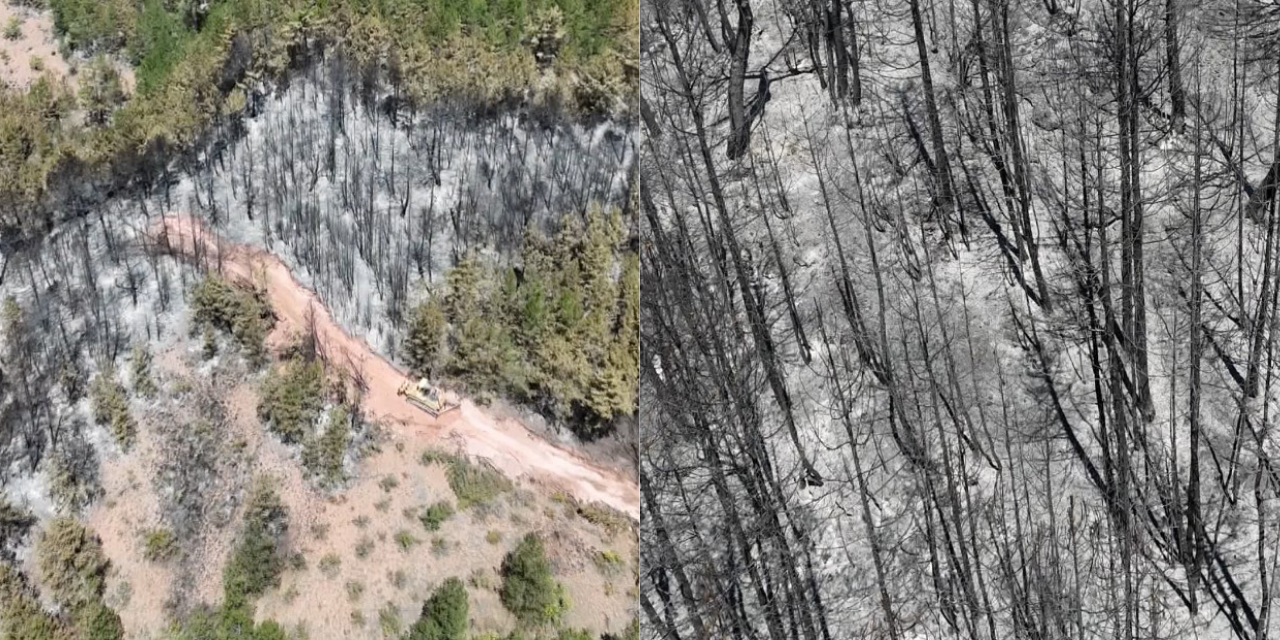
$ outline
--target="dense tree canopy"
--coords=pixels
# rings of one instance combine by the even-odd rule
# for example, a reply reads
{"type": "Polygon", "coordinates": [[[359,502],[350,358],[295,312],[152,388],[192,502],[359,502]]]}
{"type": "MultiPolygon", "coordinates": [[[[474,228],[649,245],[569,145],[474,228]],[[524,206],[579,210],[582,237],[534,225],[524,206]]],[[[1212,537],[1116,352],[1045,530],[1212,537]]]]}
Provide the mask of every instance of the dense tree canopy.
{"type": "Polygon", "coordinates": [[[612,420],[635,413],[639,338],[638,328],[639,286],[638,256],[625,246],[621,214],[592,211],[584,221],[569,216],[553,238],[534,231],[527,233],[521,253],[522,268],[500,267],[472,254],[447,274],[444,292],[435,292],[413,310],[405,341],[408,361],[414,370],[426,374],[439,362],[444,372],[484,389],[513,394],[516,398],[528,401],[591,437],[607,431],[612,420]]]}

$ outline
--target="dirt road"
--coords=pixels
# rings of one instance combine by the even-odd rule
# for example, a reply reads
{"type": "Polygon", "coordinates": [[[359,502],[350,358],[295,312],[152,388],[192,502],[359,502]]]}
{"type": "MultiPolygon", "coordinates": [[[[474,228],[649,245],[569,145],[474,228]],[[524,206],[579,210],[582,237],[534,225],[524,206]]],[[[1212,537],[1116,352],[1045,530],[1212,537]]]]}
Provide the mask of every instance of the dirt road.
{"type": "Polygon", "coordinates": [[[368,386],[363,409],[367,417],[400,429],[422,439],[424,445],[431,443],[452,449],[454,444],[470,455],[486,458],[511,478],[530,478],[543,485],[561,488],[584,502],[600,502],[639,519],[639,489],[636,480],[601,468],[577,454],[558,447],[538,437],[516,421],[495,419],[465,398],[460,409],[436,419],[409,404],[395,392],[405,376],[362,340],[349,335],[336,323],[320,298],[298,282],[283,261],[260,249],[222,241],[199,220],[191,217],[166,216],[158,224],[153,236],[167,251],[218,266],[226,277],[247,281],[264,288],[278,318],[277,332],[301,334],[311,318],[316,334],[327,361],[361,373],[368,386]]]}

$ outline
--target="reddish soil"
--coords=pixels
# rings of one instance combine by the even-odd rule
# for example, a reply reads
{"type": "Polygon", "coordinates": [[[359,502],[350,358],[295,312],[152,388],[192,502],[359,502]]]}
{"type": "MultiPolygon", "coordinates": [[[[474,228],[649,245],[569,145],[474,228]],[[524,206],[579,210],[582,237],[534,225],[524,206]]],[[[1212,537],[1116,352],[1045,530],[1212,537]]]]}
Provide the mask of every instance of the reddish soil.
{"type": "Polygon", "coordinates": [[[220,453],[227,483],[209,489],[203,503],[215,512],[243,496],[253,478],[271,477],[289,515],[288,551],[304,557],[304,564],[285,570],[279,586],[268,590],[255,604],[258,620],[274,619],[292,631],[303,629],[310,638],[393,639],[418,616],[423,603],[444,578],[455,576],[467,582],[471,606],[470,627],[473,634],[504,634],[516,624],[497,596],[502,558],[526,532],[537,532],[544,538],[556,578],[565,588],[571,604],[563,623],[566,627],[620,633],[635,616],[637,541],[634,529],[609,530],[579,516],[571,502],[517,488],[490,503],[458,512],[435,531],[426,531],[417,516],[436,501],[457,502],[441,465],[422,465],[423,442],[414,431],[391,431],[364,445],[362,457],[343,489],[335,495],[316,491],[297,462],[297,451],[267,434],[256,415],[258,382],[237,358],[204,361],[198,337],[157,353],[155,374],[161,395],[133,405],[139,428],[137,443],[129,452],[108,451],[101,460],[104,495],[87,514],[87,522],[100,536],[111,567],[107,580],[107,601],[120,614],[128,638],[167,638],[173,615],[165,606],[172,596],[182,596],[188,605],[218,605],[222,599],[223,572],[243,522],[243,505],[236,506],[225,519],[209,518],[194,537],[181,540],[182,561],[155,562],[144,559],[143,540],[147,530],[169,526],[160,506],[161,490],[154,481],[162,461],[173,455],[162,444],[187,399],[178,388],[202,388],[215,395],[227,413],[220,428],[229,447],[220,453]],[[599,562],[606,552],[623,561],[612,565],[599,562]],[[397,534],[410,535],[402,546],[397,534]]]}
{"type": "Polygon", "coordinates": [[[154,235],[161,246],[174,254],[200,259],[215,267],[226,277],[250,282],[265,291],[278,319],[277,332],[299,335],[312,323],[321,349],[330,365],[346,368],[354,376],[362,377],[367,386],[363,407],[366,417],[395,429],[401,436],[410,436],[421,444],[454,445],[467,454],[487,461],[511,478],[524,478],[551,491],[564,490],[583,502],[600,502],[639,520],[639,490],[637,480],[600,467],[579,454],[553,445],[537,436],[515,420],[493,418],[464,397],[461,408],[435,419],[396,394],[406,375],[371,349],[366,342],[348,334],[335,322],[320,297],[300,284],[281,260],[261,249],[225,242],[194,217],[166,216],[158,223],[154,235]]]}
{"type": "Polygon", "coordinates": [[[68,77],[70,68],[66,60],[60,55],[50,12],[12,6],[0,0],[0,30],[6,29],[15,17],[21,26],[19,37],[11,40],[7,37],[0,37],[0,81],[15,89],[25,89],[47,71],[56,81],[68,77]],[[37,59],[40,70],[33,69],[33,62],[37,59]]]}

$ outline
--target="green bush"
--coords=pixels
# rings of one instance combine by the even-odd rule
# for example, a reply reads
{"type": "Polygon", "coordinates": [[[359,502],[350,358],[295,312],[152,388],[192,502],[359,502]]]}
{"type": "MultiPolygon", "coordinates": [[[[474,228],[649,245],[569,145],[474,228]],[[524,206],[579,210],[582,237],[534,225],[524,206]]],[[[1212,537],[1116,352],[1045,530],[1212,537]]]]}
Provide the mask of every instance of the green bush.
{"type": "Polygon", "coordinates": [[[421,541],[406,530],[400,530],[395,534],[394,538],[401,550],[401,551],[406,552],[421,542],[421,541]]]}
{"type": "Polygon", "coordinates": [[[164,562],[172,559],[177,555],[179,548],[175,534],[170,529],[156,529],[146,533],[144,545],[144,558],[153,562],[164,562]]]}
{"type": "Polygon", "coordinates": [[[136,424],[129,411],[126,390],[116,379],[113,365],[107,364],[95,379],[91,389],[91,397],[94,420],[101,425],[108,426],[117,443],[123,448],[127,449],[132,446],[136,433],[136,424]]]}
{"type": "Polygon", "coordinates": [[[418,620],[411,626],[407,640],[465,640],[468,626],[469,610],[468,596],[462,581],[455,577],[450,577],[441,584],[424,605],[418,620]]]}
{"type": "Polygon", "coordinates": [[[337,576],[340,570],[341,564],[341,559],[336,553],[329,553],[322,557],[318,564],[318,567],[322,574],[329,578],[333,578],[337,576]]]}
{"type": "Polygon", "coordinates": [[[420,458],[420,463],[424,466],[430,466],[434,464],[447,465],[451,464],[458,459],[458,456],[436,449],[427,449],[422,451],[420,458]]]}
{"type": "Polygon", "coordinates": [[[85,640],[121,640],[124,636],[124,630],[118,614],[100,601],[95,601],[82,608],[76,617],[76,627],[79,632],[79,637],[85,640]]]}
{"type": "Polygon", "coordinates": [[[245,606],[235,607],[224,606],[219,609],[200,609],[189,615],[182,623],[174,636],[174,640],[286,640],[288,636],[282,627],[273,620],[267,620],[255,625],[252,609],[245,606]]]}
{"type": "Polygon", "coordinates": [[[493,501],[501,495],[513,489],[511,481],[497,471],[471,462],[459,457],[451,463],[446,473],[447,479],[458,501],[457,510],[466,510],[472,506],[484,504],[493,501]]]}
{"type": "Polygon", "coordinates": [[[282,544],[287,532],[287,512],[273,485],[268,481],[260,479],[256,483],[246,508],[244,530],[224,572],[224,589],[226,606],[235,607],[245,606],[251,598],[261,594],[269,587],[276,585],[288,559],[282,544]]]}
{"type": "Polygon", "coordinates": [[[67,630],[63,629],[58,620],[43,609],[38,599],[36,591],[15,567],[0,561],[0,638],[31,640],[69,640],[73,637],[67,630]]]}
{"type": "Polygon", "coordinates": [[[629,516],[617,510],[602,503],[596,502],[576,505],[576,513],[585,520],[599,527],[609,536],[614,536],[632,527],[633,523],[629,516]]]}
{"type": "Polygon", "coordinates": [[[439,501],[429,506],[419,517],[420,520],[425,528],[430,531],[435,531],[439,530],[442,524],[455,514],[452,504],[446,501],[439,501]]]}
{"type": "Polygon", "coordinates": [[[323,406],[323,394],[324,372],[320,361],[307,362],[294,360],[275,367],[268,376],[262,387],[258,409],[259,417],[288,444],[304,441],[323,406]]]}
{"type": "Polygon", "coordinates": [[[563,587],[555,581],[541,540],[534,532],[525,535],[517,546],[505,556],[501,568],[503,579],[500,596],[503,605],[523,623],[530,625],[545,625],[558,623],[568,606],[563,587]]]}
{"type": "Polygon", "coordinates": [[[133,351],[131,358],[132,370],[132,383],[134,392],[143,397],[151,397],[156,394],[157,388],[153,379],[151,370],[152,356],[143,346],[136,346],[133,351]]]}
{"type": "Polygon", "coordinates": [[[335,406],[330,413],[325,431],[318,437],[307,439],[303,451],[303,465],[324,484],[330,486],[341,482],[344,478],[343,462],[351,440],[351,429],[352,411],[346,404],[335,406]]]}
{"type": "Polygon", "coordinates": [[[22,36],[22,20],[17,16],[12,16],[9,20],[4,29],[3,35],[6,40],[19,40],[22,36]]]}
{"type": "Polygon", "coordinates": [[[77,512],[86,507],[97,497],[101,490],[96,473],[96,460],[92,449],[87,446],[81,453],[90,459],[76,458],[62,450],[56,451],[48,459],[48,472],[50,493],[60,508],[68,512],[77,512]]]}
{"type": "Polygon", "coordinates": [[[100,600],[104,591],[106,574],[109,564],[96,535],[74,519],[67,517],[58,517],[49,522],[37,546],[37,562],[42,585],[56,602],[72,609],[76,609],[100,600]]]}
{"type": "Polygon", "coordinates": [[[192,297],[193,319],[193,331],[203,331],[210,327],[230,333],[253,366],[259,366],[266,361],[265,339],[275,321],[272,311],[263,294],[249,286],[231,283],[215,275],[209,275],[195,289],[192,297]]]}
{"type": "Polygon", "coordinates": [[[394,603],[388,601],[379,611],[379,625],[384,637],[393,638],[399,637],[402,632],[402,623],[399,612],[394,603]]]}
{"type": "Polygon", "coordinates": [[[601,572],[607,575],[616,575],[622,571],[626,565],[626,561],[616,552],[611,550],[607,550],[598,553],[594,559],[597,566],[601,572]]]}

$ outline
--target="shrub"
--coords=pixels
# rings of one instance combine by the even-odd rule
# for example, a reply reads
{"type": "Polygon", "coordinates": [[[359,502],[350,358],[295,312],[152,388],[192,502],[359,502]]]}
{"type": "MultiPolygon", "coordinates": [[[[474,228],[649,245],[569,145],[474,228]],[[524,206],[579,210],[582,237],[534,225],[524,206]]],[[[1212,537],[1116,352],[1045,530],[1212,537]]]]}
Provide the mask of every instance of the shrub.
{"type": "Polygon", "coordinates": [[[455,513],[451,503],[444,501],[439,501],[427,507],[425,511],[419,518],[426,529],[430,531],[435,531],[439,530],[442,524],[446,521],[455,513]]]}
{"type": "Polygon", "coordinates": [[[163,562],[174,558],[179,550],[175,534],[170,529],[156,529],[146,533],[144,548],[144,558],[153,562],[163,562]]]}
{"type": "Polygon", "coordinates": [[[308,439],[303,451],[303,465],[324,484],[331,486],[341,482],[344,478],[344,459],[351,440],[351,410],[346,404],[339,404],[330,412],[327,425],[323,434],[317,438],[308,439]]]}
{"type": "Polygon", "coordinates": [[[70,512],[76,512],[88,506],[99,494],[101,489],[98,481],[96,455],[91,446],[83,441],[72,440],[64,444],[64,450],[60,450],[51,455],[48,462],[50,493],[60,508],[70,512]]]}
{"type": "Polygon", "coordinates": [[[557,623],[567,608],[567,604],[563,588],[554,580],[542,541],[535,533],[525,535],[516,548],[506,555],[502,564],[503,584],[499,594],[503,605],[523,623],[539,625],[557,623]]]}
{"type": "Polygon", "coordinates": [[[65,640],[70,636],[62,628],[57,619],[45,611],[38,600],[36,591],[16,569],[7,563],[0,562],[0,638],[9,638],[29,640],[65,640]]]}
{"type": "Polygon", "coordinates": [[[424,466],[430,466],[436,464],[445,465],[449,465],[458,460],[458,456],[436,449],[427,449],[422,451],[420,458],[420,463],[424,466]]]}
{"type": "Polygon", "coordinates": [[[151,368],[152,358],[150,353],[144,348],[140,346],[134,348],[131,359],[132,369],[132,383],[134,392],[143,397],[153,397],[158,390],[152,378],[151,368]]]}
{"type": "Polygon", "coordinates": [[[402,622],[397,607],[391,602],[387,602],[379,611],[379,625],[382,631],[384,637],[392,638],[396,638],[400,636],[402,632],[402,622]]]}
{"type": "Polygon", "coordinates": [[[437,536],[432,539],[432,551],[433,555],[440,556],[446,555],[448,553],[450,546],[449,542],[444,537],[437,536]]]}
{"type": "Polygon", "coordinates": [[[632,520],[621,512],[601,503],[580,504],[576,510],[580,517],[602,529],[610,536],[614,536],[632,526],[632,520]]]}
{"type": "Polygon", "coordinates": [[[403,552],[406,552],[419,543],[421,542],[407,530],[400,530],[395,535],[395,540],[403,552]]]}
{"type": "Polygon", "coordinates": [[[193,329],[202,331],[211,327],[230,333],[240,347],[244,350],[246,357],[252,365],[259,366],[266,361],[265,339],[274,320],[271,309],[262,293],[250,287],[231,283],[217,276],[212,275],[205,278],[196,288],[192,296],[193,318],[193,329]]]}
{"type": "Polygon", "coordinates": [[[341,559],[336,553],[329,553],[322,557],[318,564],[318,567],[322,574],[331,579],[337,576],[340,570],[341,564],[341,559]]]}
{"type": "Polygon", "coordinates": [[[12,504],[0,493],[0,556],[4,555],[10,544],[20,543],[36,520],[33,514],[28,510],[12,504]]]}
{"type": "Polygon", "coordinates": [[[365,588],[362,582],[350,580],[346,582],[345,587],[349,600],[354,602],[360,599],[364,592],[365,588]]]}
{"type": "Polygon", "coordinates": [[[124,631],[119,615],[100,601],[96,601],[84,607],[76,617],[76,626],[79,632],[79,637],[85,640],[121,640],[124,636],[124,631]]]}
{"type": "Polygon", "coordinates": [[[257,628],[254,635],[253,640],[288,640],[289,637],[282,626],[277,622],[273,620],[267,620],[260,623],[257,628]]]}
{"type": "Polygon", "coordinates": [[[176,635],[175,640],[285,640],[289,637],[279,623],[272,620],[265,620],[255,626],[252,609],[244,606],[234,607],[225,605],[219,609],[199,609],[189,616],[182,624],[176,635]]]}
{"type": "Polygon", "coordinates": [[[472,588],[486,590],[492,590],[494,586],[488,568],[475,568],[468,577],[468,583],[472,588]]]}
{"type": "Polygon", "coordinates": [[[361,539],[357,544],[355,548],[356,557],[360,559],[367,559],[371,554],[375,546],[374,541],[366,536],[361,539]]]}
{"type": "Polygon", "coordinates": [[[7,40],[19,40],[22,36],[22,20],[17,16],[12,16],[9,20],[5,27],[3,36],[7,40]]]}
{"type": "Polygon", "coordinates": [[[101,425],[108,426],[117,443],[124,449],[131,447],[136,435],[136,424],[130,413],[125,389],[115,378],[114,367],[107,364],[95,379],[91,389],[92,410],[95,422],[101,425]]]}
{"type": "Polygon", "coordinates": [[[450,577],[442,583],[423,606],[420,616],[410,629],[407,640],[465,640],[469,615],[469,606],[468,597],[462,581],[455,577],[450,577]]]}
{"type": "Polygon", "coordinates": [[[72,359],[62,365],[58,373],[58,383],[61,387],[69,402],[76,403],[83,396],[84,390],[82,373],[77,363],[72,359]]]}
{"type": "Polygon", "coordinates": [[[217,355],[218,349],[218,344],[217,337],[212,328],[206,327],[201,331],[203,340],[202,351],[203,358],[207,360],[212,358],[217,355]]]}
{"type": "Polygon", "coordinates": [[[488,503],[513,488],[512,483],[498,471],[475,464],[465,459],[458,458],[451,463],[447,471],[447,479],[458,500],[457,510],[464,510],[472,506],[488,503]]]}
{"type": "Polygon", "coordinates": [[[615,575],[621,572],[625,568],[626,562],[616,551],[607,550],[599,553],[595,558],[595,563],[602,573],[609,575],[615,575]]]}
{"type": "Polygon", "coordinates": [[[263,383],[258,409],[259,417],[287,443],[302,442],[322,409],[323,369],[319,361],[307,363],[302,361],[292,361],[275,368],[263,383]]]}
{"type": "Polygon", "coordinates": [[[244,531],[224,572],[224,589],[227,606],[235,607],[246,605],[249,599],[262,593],[269,587],[277,584],[287,559],[281,544],[287,532],[287,513],[274,487],[270,482],[260,479],[256,483],[246,508],[244,531]]]}
{"type": "Polygon", "coordinates": [[[96,535],[74,519],[67,517],[59,517],[50,521],[38,544],[37,551],[38,568],[42,584],[55,601],[74,610],[100,600],[104,591],[106,574],[109,564],[96,535]]]}

